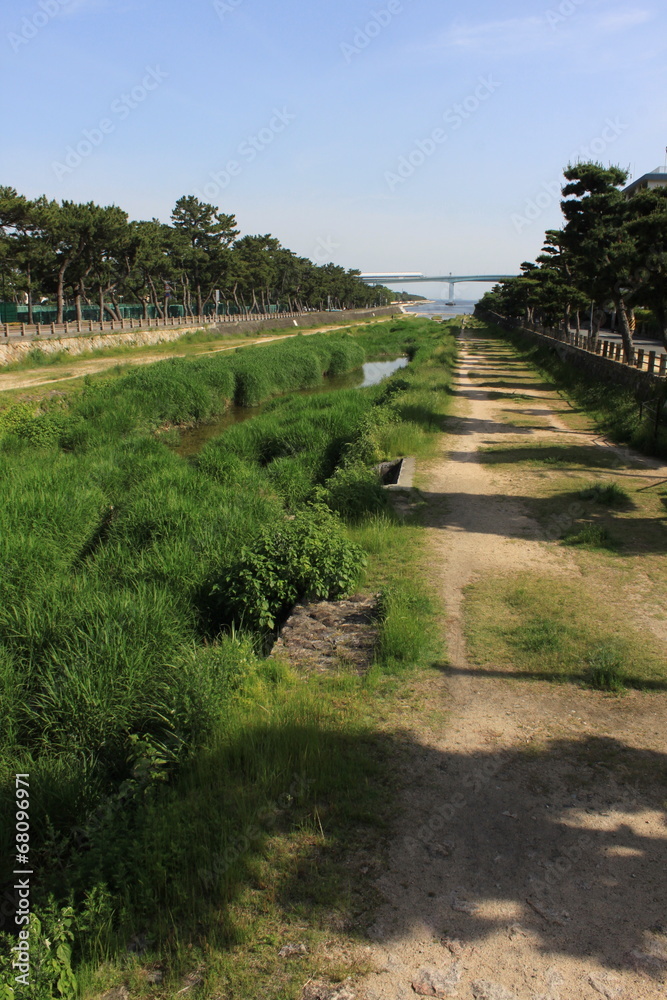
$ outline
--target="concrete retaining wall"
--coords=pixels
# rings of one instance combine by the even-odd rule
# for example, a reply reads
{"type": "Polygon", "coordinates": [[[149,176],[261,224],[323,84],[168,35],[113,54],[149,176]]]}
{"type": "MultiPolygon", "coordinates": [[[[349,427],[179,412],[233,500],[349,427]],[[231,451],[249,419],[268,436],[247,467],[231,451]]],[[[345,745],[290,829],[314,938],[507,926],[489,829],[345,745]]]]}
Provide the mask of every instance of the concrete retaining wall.
{"type": "MultiPolygon", "coordinates": [[[[195,332],[198,328],[194,327],[180,328],[154,328],[124,333],[104,333],[71,337],[35,339],[0,343],[0,367],[23,359],[32,351],[37,349],[45,353],[67,352],[73,356],[86,352],[107,349],[120,346],[147,346],[176,341],[187,334],[195,332]]],[[[243,320],[233,324],[228,323],[204,328],[211,335],[240,336],[267,331],[293,330],[300,327],[306,328],[316,325],[343,325],[357,322],[378,316],[390,316],[402,314],[398,305],[370,310],[352,310],[337,312],[310,312],[296,318],[258,320],[243,320]]]]}

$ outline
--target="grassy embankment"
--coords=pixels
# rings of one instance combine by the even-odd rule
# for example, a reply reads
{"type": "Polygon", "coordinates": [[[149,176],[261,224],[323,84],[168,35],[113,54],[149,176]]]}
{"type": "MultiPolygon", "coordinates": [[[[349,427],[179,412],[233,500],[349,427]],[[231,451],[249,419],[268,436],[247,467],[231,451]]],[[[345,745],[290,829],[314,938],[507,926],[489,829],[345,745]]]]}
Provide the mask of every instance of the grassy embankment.
{"type": "Polygon", "coordinates": [[[645,478],[645,466],[638,456],[621,449],[605,448],[555,432],[542,442],[526,432],[541,430],[550,423],[526,389],[541,388],[550,404],[572,431],[603,431],[619,441],[646,443],[645,428],[639,423],[637,405],[627,391],[604,385],[562,363],[548,351],[493,328],[479,330],[483,354],[503,375],[477,382],[499,404],[496,419],[517,428],[516,442],[483,448],[480,458],[498,478],[498,491],[518,492],[522,503],[541,528],[542,544],[561,567],[559,573],[491,575],[468,588],[466,604],[468,638],[473,658],[482,667],[500,668],[519,677],[569,681],[617,693],[628,687],[664,690],[667,685],[664,649],[659,637],[667,588],[665,505],[667,501],[664,486],[645,478]]]}
{"type": "MultiPolygon", "coordinates": [[[[288,336],[296,329],[292,327],[277,327],[253,332],[224,325],[214,329],[209,327],[186,330],[177,339],[142,346],[127,344],[100,347],[95,349],[74,354],[65,349],[58,351],[46,351],[41,348],[39,339],[35,339],[33,349],[22,359],[0,367],[0,374],[44,368],[53,368],[58,372],[65,366],[75,366],[79,362],[95,359],[112,358],[127,359],[128,363],[146,356],[178,354],[189,356],[220,350],[222,345],[229,347],[237,344],[242,345],[244,341],[288,336]]],[[[300,332],[324,328],[322,323],[308,323],[302,320],[298,323],[300,332]]],[[[370,317],[366,320],[358,321],[352,329],[378,322],[370,317]]],[[[337,321],[331,320],[331,326],[338,326],[337,321]]],[[[89,336],[97,335],[94,330],[89,336]]]]}
{"type": "MultiPolygon", "coordinates": [[[[317,947],[359,905],[358,877],[337,863],[353,846],[373,845],[388,805],[388,770],[371,715],[404,670],[433,655],[433,612],[416,570],[420,557],[420,528],[394,516],[370,465],[399,453],[428,453],[442,425],[454,351],[452,336],[428,321],[399,320],[379,325],[358,336],[315,336],[203,359],[167,361],[87,385],[81,393],[35,412],[34,404],[13,405],[0,413],[2,554],[0,649],[3,813],[10,815],[14,772],[30,773],[33,883],[33,986],[21,994],[33,1000],[75,992],[70,963],[85,994],[124,981],[136,992],[170,997],[190,984],[190,995],[256,996],[265,981],[273,996],[292,997],[307,976],[323,970],[333,978],[347,971],[317,947]],[[356,587],[385,591],[377,663],[363,679],[342,668],[334,677],[295,677],[286,665],[264,658],[268,630],[297,593],[335,594],[356,587]],[[174,451],[178,431],[155,432],[210,419],[231,401],[251,405],[356,367],[364,358],[403,353],[413,357],[413,366],[378,388],[275,399],[259,417],[232,428],[190,460],[174,451]],[[295,937],[308,942],[313,956],[287,962],[277,957],[277,944],[295,937]]],[[[11,858],[11,823],[3,823],[2,857],[11,858]]]]}

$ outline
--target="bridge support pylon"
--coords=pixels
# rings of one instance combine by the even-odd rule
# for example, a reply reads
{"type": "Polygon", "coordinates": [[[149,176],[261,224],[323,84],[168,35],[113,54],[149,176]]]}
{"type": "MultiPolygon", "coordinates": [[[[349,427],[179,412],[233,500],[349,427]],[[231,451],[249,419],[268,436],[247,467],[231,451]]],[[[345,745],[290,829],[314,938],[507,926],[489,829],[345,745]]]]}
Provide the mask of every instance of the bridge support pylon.
{"type": "Polygon", "coordinates": [[[455,284],[450,282],[449,287],[449,296],[448,301],[454,301],[455,288],[455,284]]]}

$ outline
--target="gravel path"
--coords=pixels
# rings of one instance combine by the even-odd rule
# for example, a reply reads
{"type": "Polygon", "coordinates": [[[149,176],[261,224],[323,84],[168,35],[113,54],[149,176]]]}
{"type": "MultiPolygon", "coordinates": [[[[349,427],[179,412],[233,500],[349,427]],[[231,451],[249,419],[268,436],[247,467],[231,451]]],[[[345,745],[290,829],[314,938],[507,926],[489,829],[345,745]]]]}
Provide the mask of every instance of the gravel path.
{"type": "MultiPolygon", "coordinates": [[[[568,552],[547,544],[519,498],[526,494],[519,469],[504,472],[480,463],[478,449],[487,443],[515,445],[532,433],[537,441],[561,439],[565,427],[556,411],[563,406],[535,376],[527,380],[507,350],[508,371],[501,344],[475,341],[470,333],[460,361],[448,454],[428,470],[428,524],[431,561],[447,610],[448,661],[434,681],[432,673],[417,688],[418,709],[406,707],[398,721],[408,737],[400,762],[406,784],[386,868],[376,883],[385,901],[368,933],[376,971],[356,985],[355,993],[364,1000],[406,1000],[416,995],[493,1000],[652,1000],[664,997],[667,974],[667,917],[664,777],[667,772],[667,699],[663,693],[630,693],[621,699],[572,686],[523,681],[473,667],[468,660],[462,622],[463,591],[467,584],[487,573],[534,570],[541,575],[580,573],[568,552]],[[471,367],[491,378],[517,379],[516,391],[535,400],[502,401],[504,408],[548,417],[543,428],[526,431],[497,422],[498,405],[467,376],[471,367]],[[630,780],[638,772],[659,776],[655,783],[630,780]]],[[[651,482],[667,471],[647,460],[645,475],[651,482]]],[[[576,434],[584,443],[608,446],[589,433],[576,434]]]]}

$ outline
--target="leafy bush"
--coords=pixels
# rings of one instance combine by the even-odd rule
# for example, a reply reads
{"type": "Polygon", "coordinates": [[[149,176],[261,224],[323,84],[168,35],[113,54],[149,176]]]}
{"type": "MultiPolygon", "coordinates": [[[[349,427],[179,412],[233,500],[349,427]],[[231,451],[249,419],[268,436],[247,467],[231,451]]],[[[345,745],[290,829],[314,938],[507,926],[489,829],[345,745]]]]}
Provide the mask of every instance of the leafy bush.
{"type": "Polygon", "coordinates": [[[242,547],[239,559],[221,581],[213,586],[212,593],[219,596],[222,623],[235,623],[247,628],[263,630],[272,628],[300,597],[326,599],[350,593],[366,560],[363,551],[347,539],[339,519],[323,504],[312,504],[303,509],[276,531],[264,530],[252,545],[242,547]]]}

